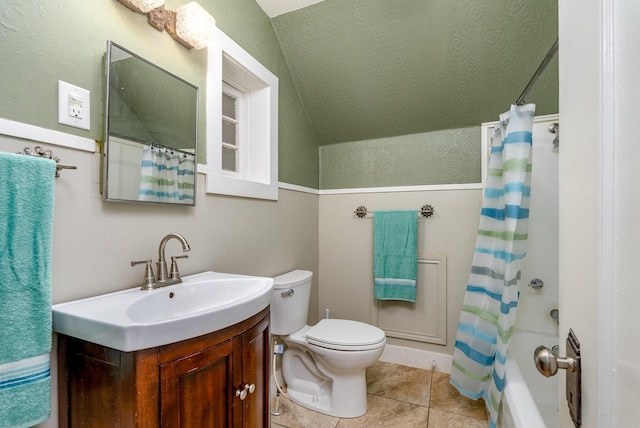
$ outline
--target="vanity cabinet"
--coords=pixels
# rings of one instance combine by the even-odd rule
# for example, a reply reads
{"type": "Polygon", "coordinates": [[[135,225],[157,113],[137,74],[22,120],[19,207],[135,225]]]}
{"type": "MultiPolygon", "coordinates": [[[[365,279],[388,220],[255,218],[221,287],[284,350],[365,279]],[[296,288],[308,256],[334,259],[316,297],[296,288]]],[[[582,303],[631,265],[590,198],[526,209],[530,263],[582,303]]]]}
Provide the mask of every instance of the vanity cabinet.
{"type": "Polygon", "coordinates": [[[185,428],[218,427],[269,427],[269,371],[270,363],[269,328],[269,307],[258,314],[240,323],[207,335],[160,347],[131,352],[125,352],[59,334],[59,389],[60,427],[180,427],[185,428]]]}

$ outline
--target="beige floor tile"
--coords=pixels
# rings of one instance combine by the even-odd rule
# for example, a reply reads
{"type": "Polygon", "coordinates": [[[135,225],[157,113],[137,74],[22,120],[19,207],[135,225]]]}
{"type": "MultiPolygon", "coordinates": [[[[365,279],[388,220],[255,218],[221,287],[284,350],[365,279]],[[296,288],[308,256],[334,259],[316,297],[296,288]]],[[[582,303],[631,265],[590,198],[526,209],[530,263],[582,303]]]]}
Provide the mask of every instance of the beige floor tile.
{"type": "Polygon", "coordinates": [[[446,412],[431,408],[429,409],[428,428],[487,428],[487,421],[463,416],[457,414],[446,412]]]}
{"type": "Polygon", "coordinates": [[[282,412],[281,416],[271,416],[272,426],[282,426],[288,428],[334,428],[338,425],[339,418],[330,416],[310,410],[298,405],[281,396],[280,405],[282,412]]]}
{"type": "Polygon", "coordinates": [[[431,375],[431,371],[412,367],[378,361],[377,363],[367,369],[367,393],[423,406],[428,406],[429,402],[431,375]]]}
{"type": "Polygon", "coordinates": [[[486,428],[488,418],[483,400],[475,401],[462,397],[454,387],[450,385],[448,374],[383,362],[379,362],[367,369],[368,411],[364,416],[357,418],[338,418],[325,415],[302,407],[282,397],[281,402],[282,416],[272,416],[272,428],[428,428],[481,428],[486,428]]]}
{"type": "Polygon", "coordinates": [[[450,375],[445,373],[434,372],[431,391],[430,404],[430,409],[434,409],[467,417],[486,421],[488,417],[486,411],[485,403],[482,399],[475,401],[460,395],[459,393],[449,382],[450,375]]]}
{"type": "Polygon", "coordinates": [[[377,428],[400,427],[426,427],[428,419],[428,408],[408,403],[374,395],[368,395],[368,410],[366,414],[358,418],[344,419],[340,419],[337,428],[377,428]]]}

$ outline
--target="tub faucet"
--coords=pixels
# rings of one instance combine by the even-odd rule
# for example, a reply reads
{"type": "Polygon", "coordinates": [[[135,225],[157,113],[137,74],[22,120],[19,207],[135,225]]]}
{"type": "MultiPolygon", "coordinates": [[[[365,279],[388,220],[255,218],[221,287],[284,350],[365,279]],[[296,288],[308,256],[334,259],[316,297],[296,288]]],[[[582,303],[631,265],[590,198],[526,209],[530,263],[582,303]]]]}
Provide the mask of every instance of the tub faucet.
{"type": "Polygon", "coordinates": [[[158,252],[157,273],[157,285],[168,285],[182,282],[180,278],[170,278],[168,274],[167,264],[165,258],[165,247],[168,241],[174,238],[180,241],[182,245],[183,252],[187,252],[190,251],[190,246],[184,237],[177,233],[170,233],[163,237],[160,243],[158,252]]]}

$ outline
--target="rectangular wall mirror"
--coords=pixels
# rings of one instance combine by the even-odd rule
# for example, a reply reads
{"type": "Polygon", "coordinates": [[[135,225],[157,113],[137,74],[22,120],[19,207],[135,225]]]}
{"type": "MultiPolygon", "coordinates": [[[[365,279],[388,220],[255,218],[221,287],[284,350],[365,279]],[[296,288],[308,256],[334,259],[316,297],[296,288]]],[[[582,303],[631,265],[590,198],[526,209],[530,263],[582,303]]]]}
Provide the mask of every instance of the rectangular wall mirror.
{"type": "Polygon", "coordinates": [[[195,205],[197,128],[198,124],[198,88],[175,75],[157,66],[115,43],[108,41],[106,60],[106,90],[103,198],[109,201],[131,201],[147,203],[163,203],[195,205]]]}

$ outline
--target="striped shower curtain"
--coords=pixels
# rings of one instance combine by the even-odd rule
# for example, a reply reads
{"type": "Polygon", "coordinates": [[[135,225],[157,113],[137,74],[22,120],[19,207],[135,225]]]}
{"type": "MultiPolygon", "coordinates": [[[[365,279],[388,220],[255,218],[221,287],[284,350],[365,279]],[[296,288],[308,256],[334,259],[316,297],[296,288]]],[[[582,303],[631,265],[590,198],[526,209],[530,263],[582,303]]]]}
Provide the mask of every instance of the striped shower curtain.
{"type": "Polygon", "coordinates": [[[147,144],[143,149],[141,168],[141,174],[138,199],[142,201],[185,203],[193,203],[194,195],[195,164],[193,155],[187,154],[162,147],[155,147],[147,144]]]}
{"type": "Polygon", "coordinates": [[[532,133],[535,104],[521,106],[513,105],[508,113],[501,115],[499,124],[492,139],[489,166],[474,256],[459,323],[454,351],[451,383],[464,395],[473,399],[484,398],[490,417],[490,426],[495,428],[504,385],[504,368],[509,342],[513,329],[519,297],[519,282],[526,249],[529,209],[532,133]]]}

